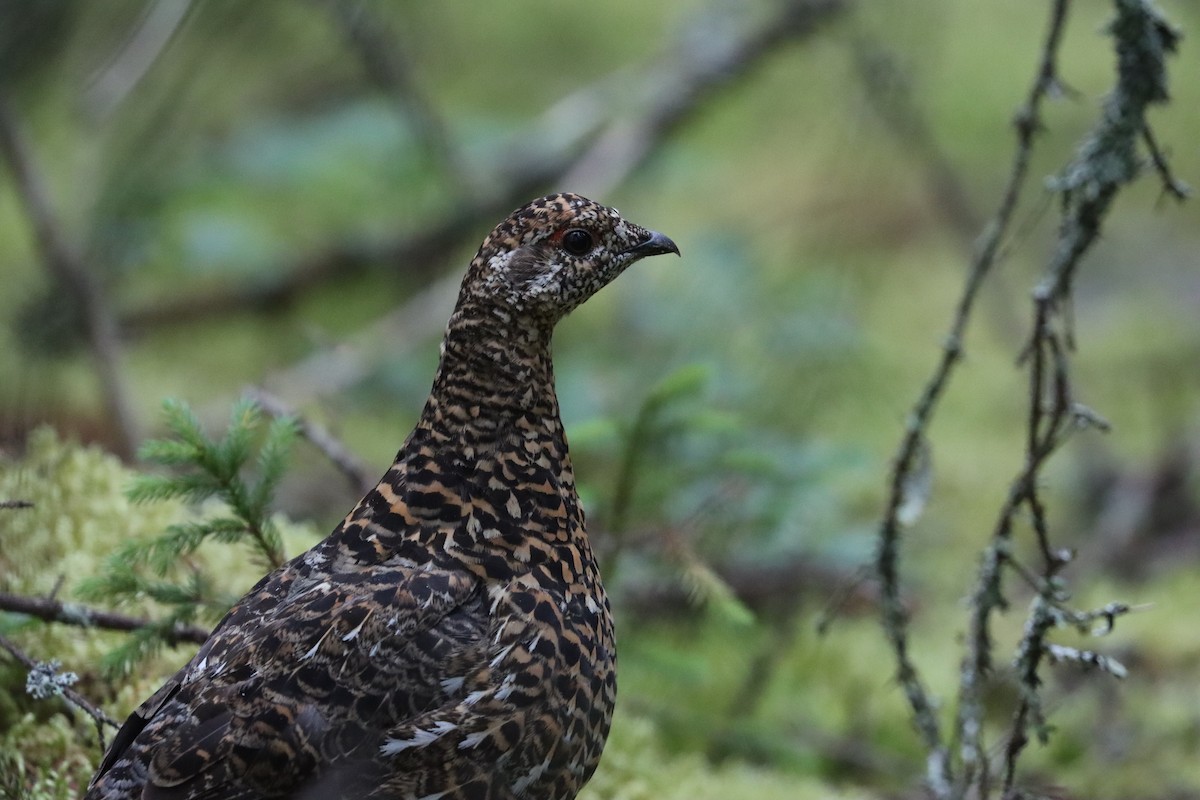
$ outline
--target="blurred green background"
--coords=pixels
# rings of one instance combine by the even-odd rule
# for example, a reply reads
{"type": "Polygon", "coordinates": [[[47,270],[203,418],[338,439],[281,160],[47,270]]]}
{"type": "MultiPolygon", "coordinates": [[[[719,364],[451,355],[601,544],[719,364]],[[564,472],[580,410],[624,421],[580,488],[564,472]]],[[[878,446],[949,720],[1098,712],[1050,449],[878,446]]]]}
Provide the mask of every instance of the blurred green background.
{"type": "MultiPolygon", "coordinates": [[[[870,561],[890,463],[907,413],[935,363],[977,235],[998,204],[1013,152],[1012,115],[1028,91],[1042,43],[1046,4],[939,0],[834,2],[462,3],[3,0],[0,4],[0,83],[8,116],[27,144],[27,166],[44,185],[55,233],[94,279],[120,335],[112,377],[132,425],[115,425],[74,293],[47,269],[10,163],[0,173],[0,434],[15,493],[52,478],[22,463],[31,431],[50,424],[62,439],[118,451],[157,431],[162,398],[183,398],[216,427],[247,386],[260,386],[333,431],[380,475],[421,409],[458,276],[487,231],[512,208],[549,190],[579,191],[671,236],[685,257],[642,263],[561,324],[555,341],[560,400],[585,501],[616,604],[621,652],[619,721],[591,797],[918,796],[924,764],[861,571],[870,561]]],[[[1094,645],[1131,667],[1125,683],[1065,668],[1053,673],[1050,744],[1030,746],[1021,780],[1035,790],[1082,797],[1200,797],[1199,635],[1192,620],[1200,597],[1200,208],[1169,200],[1151,170],[1121,196],[1075,287],[1075,391],[1115,426],[1110,434],[1084,433],[1051,463],[1044,487],[1057,543],[1081,551],[1068,576],[1082,605],[1118,599],[1146,606],[1094,645]]],[[[1026,389],[1015,361],[1028,333],[1031,294],[1053,243],[1057,204],[1041,183],[1068,162],[1113,82],[1114,57],[1103,27],[1111,6],[1091,1],[1074,7],[1058,64],[1063,87],[1047,106],[1014,236],[976,311],[963,363],[932,428],[933,483],[928,508],[906,541],[903,559],[916,628],[913,653],[950,714],[970,586],[1008,482],[1022,461],[1026,389]]],[[[1171,65],[1173,100],[1150,117],[1178,177],[1200,183],[1200,6],[1180,0],[1159,5],[1186,36],[1171,65]]],[[[299,444],[279,500],[283,513],[312,523],[302,548],[342,516],[358,497],[314,448],[299,444]]],[[[121,714],[189,655],[180,647],[134,690],[87,680],[95,698],[121,714]]],[[[99,758],[83,734],[28,751],[31,775],[40,759],[99,758]]],[[[996,660],[1006,670],[1029,597],[1014,585],[996,660]]],[[[21,588],[18,572],[56,575],[53,564],[21,562],[9,541],[4,589],[21,588]]],[[[1002,678],[989,696],[998,733],[1014,707],[1002,678]]],[[[25,701],[9,697],[0,719],[15,727],[25,701]]],[[[37,640],[27,621],[0,614],[6,628],[37,640]]],[[[4,741],[33,741],[27,717],[4,741]]],[[[89,567],[75,560],[64,593],[89,567]]]]}

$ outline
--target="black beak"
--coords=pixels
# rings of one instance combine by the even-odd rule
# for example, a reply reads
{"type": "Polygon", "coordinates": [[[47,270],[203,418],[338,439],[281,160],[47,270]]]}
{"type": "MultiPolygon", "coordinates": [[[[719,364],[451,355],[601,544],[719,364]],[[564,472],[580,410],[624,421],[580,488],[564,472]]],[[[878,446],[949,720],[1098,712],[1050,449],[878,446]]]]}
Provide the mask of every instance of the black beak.
{"type": "Polygon", "coordinates": [[[680,255],[679,249],[671,239],[663,234],[651,230],[649,238],[625,252],[640,258],[642,257],[672,253],[680,255]]]}

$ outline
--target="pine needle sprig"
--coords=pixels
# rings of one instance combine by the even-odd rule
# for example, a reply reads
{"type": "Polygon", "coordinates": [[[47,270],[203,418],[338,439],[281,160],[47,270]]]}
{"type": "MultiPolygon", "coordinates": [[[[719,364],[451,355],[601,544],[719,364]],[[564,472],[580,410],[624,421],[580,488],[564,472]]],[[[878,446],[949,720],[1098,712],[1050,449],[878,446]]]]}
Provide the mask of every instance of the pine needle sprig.
{"type": "Polygon", "coordinates": [[[146,442],[139,451],[140,458],[167,469],[162,473],[137,476],[126,493],[133,503],[177,498],[198,507],[194,518],[169,526],[158,537],[128,541],[114,551],[100,574],[83,582],[79,590],[84,598],[119,604],[151,601],[164,611],[153,623],[137,630],[106,656],[104,667],[111,673],[127,673],[138,663],[178,640],[177,630],[220,617],[236,598],[220,590],[193,555],[206,543],[248,547],[267,569],[278,568],[286,559],[281,534],[270,513],[273,497],[287,466],[288,453],[299,431],[293,418],[279,417],[264,425],[264,415],[252,400],[243,400],[234,405],[227,430],[219,438],[207,436],[192,410],[182,401],[169,400],[164,403],[164,418],[171,436],[146,442]]]}

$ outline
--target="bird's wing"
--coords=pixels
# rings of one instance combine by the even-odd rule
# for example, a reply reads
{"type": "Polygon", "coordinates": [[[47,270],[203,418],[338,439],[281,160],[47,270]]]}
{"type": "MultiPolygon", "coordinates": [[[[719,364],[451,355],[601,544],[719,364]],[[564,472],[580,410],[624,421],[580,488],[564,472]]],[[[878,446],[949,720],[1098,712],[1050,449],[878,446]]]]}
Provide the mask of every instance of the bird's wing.
{"type": "MultiPolygon", "coordinates": [[[[384,765],[368,796],[385,798],[430,796],[508,798],[519,797],[546,772],[564,769],[570,759],[559,709],[547,700],[554,680],[571,677],[564,675],[558,645],[543,636],[536,622],[518,615],[504,615],[493,629],[486,660],[476,665],[463,679],[462,691],[456,699],[399,723],[380,741],[377,751],[384,765]],[[536,752],[536,762],[525,763],[536,752]]],[[[550,599],[546,595],[529,593],[534,603],[550,599]]]]}
{"type": "Polygon", "coordinates": [[[380,565],[372,570],[315,577],[290,566],[263,581],[235,608],[190,663],[132,716],[119,734],[88,797],[126,797],[104,789],[106,776],[111,786],[145,783],[145,797],[180,798],[272,797],[291,794],[335,760],[349,763],[373,756],[372,744],[397,723],[443,703],[462,682],[445,682],[445,675],[461,675],[485,659],[487,615],[478,581],[468,573],[443,571],[410,564],[380,565]]]}

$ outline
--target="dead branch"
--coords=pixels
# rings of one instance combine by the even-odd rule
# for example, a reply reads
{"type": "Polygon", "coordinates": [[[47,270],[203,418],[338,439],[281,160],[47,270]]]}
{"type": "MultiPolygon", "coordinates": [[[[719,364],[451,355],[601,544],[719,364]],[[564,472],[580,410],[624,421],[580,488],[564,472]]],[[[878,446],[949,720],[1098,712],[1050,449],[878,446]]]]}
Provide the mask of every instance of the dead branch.
{"type": "Polygon", "coordinates": [[[412,128],[425,153],[454,187],[459,198],[469,197],[471,188],[470,173],[454,143],[449,126],[421,87],[405,57],[404,49],[383,18],[375,12],[376,6],[361,1],[352,3],[344,0],[318,0],[341,30],[361,62],[367,78],[393,101],[412,128]]]}
{"type": "Polygon", "coordinates": [[[184,22],[191,7],[191,0],[155,0],[146,7],[138,24],[110,61],[93,80],[84,98],[85,104],[92,115],[100,119],[110,117],[139,84],[167,47],[169,43],[184,22]]]}
{"type": "Polygon", "coordinates": [[[386,241],[342,243],[291,266],[280,267],[270,281],[165,299],[122,314],[122,329],[141,333],[162,326],[192,323],[228,314],[281,309],[305,293],[333,281],[345,282],[381,266],[427,279],[439,273],[455,244],[547,187],[563,185],[604,196],[622,182],[721,87],[746,74],[786,43],[802,40],[847,8],[846,0],[790,0],[781,4],[763,26],[747,32],[720,23],[716,12],[696,25],[709,25],[714,34],[701,49],[693,46],[696,30],[683,30],[658,60],[632,77],[625,69],[563,97],[516,137],[493,161],[500,165],[491,175],[479,175],[467,200],[455,204],[445,217],[422,224],[419,231],[386,241]],[[630,97],[641,98],[632,113],[622,117],[616,108],[630,97]]]}
{"type": "MultiPolygon", "coordinates": [[[[1164,58],[1174,49],[1176,33],[1145,0],[1116,0],[1117,16],[1112,28],[1119,62],[1117,87],[1106,102],[1101,118],[1054,186],[1063,196],[1063,213],[1056,246],[1042,281],[1034,291],[1032,329],[1021,359],[1029,374],[1025,461],[1011,483],[983,557],[973,597],[952,742],[943,741],[931,700],[908,655],[907,617],[898,599],[897,563],[904,501],[937,403],[962,352],[962,338],[982,280],[994,266],[1025,177],[1034,135],[1040,126],[1040,105],[1056,82],[1057,52],[1066,20],[1067,0],[1057,0],[1053,5],[1037,76],[1016,121],[1017,149],[1001,207],[981,239],[938,364],[914,408],[893,467],[890,494],[880,532],[877,568],[881,583],[883,624],[897,659],[898,675],[929,753],[928,782],[936,798],[991,797],[992,783],[984,737],[983,684],[991,671],[994,648],[989,627],[993,614],[1006,606],[1003,579],[1006,567],[1035,587],[1038,596],[1017,650],[1017,679],[1021,695],[1004,755],[1003,796],[1012,796],[1017,760],[1033,728],[1044,737],[1045,727],[1039,688],[1041,664],[1056,657],[1046,638],[1054,627],[1095,618],[1098,613],[1069,610],[1058,574],[1071,556],[1051,546],[1046,509],[1037,489],[1045,462],[1075,429],[1108,426],[1097,414],[1073,401],[1069,357],[1074,345],[1069,312],[1071,290],[1080,260],[1098,238],[1103,220],[1118,190],[1138,174],[1137,142],[1146,137],[1145,109],[1166,99],[1164,58]],[[1040,575],[1016,561],[1013,551],[1017,513],[1027,510],[1042,563],[1040,575]]],[[[1121,675],[1121,666],[1098,654],[1072,651],[1071,657],[1121,675]]],[[[1151,138],[1145,141],[1169,192],[1176,184],[1151,138]]]]}
{"type": "Polygon", "coordinates": [[[880,582],[882,622],[897,659],[897,678],[908,699],[917,726],[929,755],[927,778],[936,798],[953,797],[953,772],[932,699],[925,688],[908,650],[908,617],[901,599],[898,563],[902,526],[900,512],[932,418],[953,370],[963,356],[963,340],[974,304],[982,285],[996,263],[1001,243],[1008,231],[1026,179],[1034,137],[1040,127],[1040,108],[1055,81],[1057,53],[1066,18],[1067,0],[1056,0],[1052,8],[1038,69],[1025,102],[1016,115],[1017,146],[999,208],[978,241],[963,290],[943,346],[941,358],[911,412],[893,465],[888,498],[880,528],[876,567],[880,582]]]}
{"type": "MultiPolygon", "coordinates": [[[[50,622],[72,625],[79,627],[128,632],[152,626],[154,621],[88,607],[81,604],[64,602],[51,598],[31,597],[0,592],[0,611],[20,613],[50,622]]],[[[198,626],[178,625],[165,635],[168,644],[187,643],[201,644],[207,640],[210,632],[198,626]]]]}
{"type": "MultiPolygon", "coordinates": [[[[1041,464],[1076,429],[1108,426],[1096,413],[1074,402],[1068,354],[1075,348],[1070,315],[1071,292],[1081,260],[1098,239],[1115,195],[1138,176],[1141,166],[1137,143],[1146,141],[1168,191],[1176,191],[1175,181],[1153,141],[1146,115],[1149,106],[1168,101],[1166,57],[1175,50],[1178,34],[1147,0],[1115,0],[1116,16],[1110,28],[1117,55],[1117,82],[1090,134],[1084,139],[1075,158],[1052,184],[1062,195],[1062,220],[1053,254],[1044,277],[1033,292],[1033,325],[1023,359],[1029,372],[1029,403],[1025,466],[1014,481],[987,554],[973,603],[972,624],[967,636],[969,657],[964,665],[963,685],[976,693],[988,659],[979,653],[990,646],[989,624],[992,613],[1004,607],[1001,570],[1009,559],[1014,514],[1022,506],[1029,510],[1042,558],[1041,586],[1026,631],[1018,645],[1018,681],[1022,699],[1015,714],[1004,759],[1003,791],[1006,796],[1014,790],[1017,761],[1032,727],[1045,739],[1040,692],[1040,664],[1055,657],[1046,636],[1065,617],[1088,617],[1091,613],[1070,611],[1058,574],[1070,556],[1053,550],[1049,543],[1045,511],[1038,492],[1041,464]]],[[[1105,657],[1080,653],[1097,664],[1109,663],[1105,657]]],[[[982,796],[987,794],[986,770],[979,781],[982,796]]],[[[967,721],[970,728],[982,728],[981,716],[967,721]]]]}
{"type": "Polygon", "coordinates": [[[289,417],[295,420],[301,436],[307,440],[323,454],[343,474],[353,491],[364,494],[369,491],[376,485],[376,479],[369,473],[364,461],[352,452],[325,427],[300,415],[275,395],[261,388],[254,387],[247,390],[247,394],[251,397],[272,417],[289,417]]]}
{"type": "MultiPolygon", "coordinates": [[[[72,705],[87,713],[96,726],[101,751],[105,745],[103,731],[104,727],[108,726],[115,729],[119,727],[118,722],[69,686],[60,686],[59,690],[64,698],[72,705]]],[[[4,636],[0,634],[0,647],[6,651],[27,670],[31,671],[39,667],[38,662],[27,655],[13,642],[4,636]]]]}
{"type": "Polygon", "coordinates": [[[124,381],[117,327],[102,285],[70,242],[54,212],[47,185],[35,165],[31,148],[6,97],[0,94],[0,153],[12,173],[17,194],[32,228],[42,263],[55,284],[73,297],[82,314],[87,337],[105,406],[116,432],[115,450],[124,460],[132,459],[138,438],[132,409],[124,381]]]}

